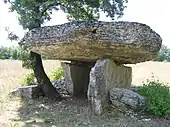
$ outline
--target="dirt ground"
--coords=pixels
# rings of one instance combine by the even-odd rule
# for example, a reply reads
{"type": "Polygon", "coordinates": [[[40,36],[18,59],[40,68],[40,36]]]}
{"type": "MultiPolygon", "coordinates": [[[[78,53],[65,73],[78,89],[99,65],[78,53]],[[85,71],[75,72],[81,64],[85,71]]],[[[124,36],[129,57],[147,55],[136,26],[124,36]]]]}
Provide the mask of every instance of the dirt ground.
{"type": "MultiPolygon", "coordinates": [[[[0,127],[77,127],[137,127],[170,127],[170,118],[162,118],[147,116],[142,114],[138,115],[134,113],[126,114],[120,112],[110,107],[106,114],[99,116],[90,115],[90,111],[88,109],[88,103],[86,99],[78,98],[66,98],[61,102],[50,102],[45,98],[40,98],[37,100],[26,100],[17,97],[11,98],[7,96],[10,91],[15,88],[21,85],[22,77],[26,74],[30,72],[30,71],[22,68],[20,61],[1,60],[0,63],[0,127]]],[[[170,63],[150,62],[147,62],[134,65],[130,65],[133,69],[133,78],[132,85],[141,85],[143,81],[146,81],[146,79],[151,79],[154,75],[154,78],[159,80],[165,83],[170,83],[170,77],[169,73],[170,69],[170,63]]],[[[59,61],[44,61],[45,70],[48,74],[57,67],[61,65],[59,61]]]]}

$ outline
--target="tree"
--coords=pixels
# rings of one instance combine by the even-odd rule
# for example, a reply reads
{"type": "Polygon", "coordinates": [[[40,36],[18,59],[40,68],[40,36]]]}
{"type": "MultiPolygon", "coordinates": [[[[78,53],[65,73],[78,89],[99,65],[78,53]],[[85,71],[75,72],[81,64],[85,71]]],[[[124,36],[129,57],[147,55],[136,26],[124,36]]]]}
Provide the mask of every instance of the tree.
{"type": "MultiPolygon", "coordinates": [[[[52,12],[52,10],[61,10],[68,14],[68,19],[71,20],[98,20],[100,16],[100,11],[103,11],[107,14],[105,15],[110,17],[113,19],[121,17],[123,15],[123,11],[125,7],[124,4],[128,0],[76,0],[15,0],[12,2],[11,0],[11,7],[10,9],[12,12],[15,11],[19,14],[19,19],[18,19],[20,24],[24,29],[28,29],[30,30],[34,28],[41,27],[41,25],[45,23],[45,21],[49,21],[51,18],[50,16],[52,12]]],[[[46,74],[45,75],[44,69],[42,64],[41,55],[38,54],[33,52],[30,52],[31,64],[40,87],[42,89],[46,96],[53,98],[53,97],[60,98],[59,94],[58,93],[52,85],[49,79],[46,74]]],[[[20,44],[21,46],[23,41],[25,40],[22,40],[20,44]]]]}
{"type": "Polygon", "coordinates": [[[0,49],[0,59],[9,59],[10,57],[10,50],[8,48],[1,46],[0,49]]]}
{"type": "Polygon", "coordinates": [[[158,54],[158,58],[157,56],[156,61],[160,61],[161,62],[166,61],[170,62],[170,50],[167,46],[163,45],[162,46],[158,54]]]}
{"type": "Polygon", "coordinates": [[[8,32],[8,39],[11,41],[15,41],[13,40],[18,41],[19,39],[19,37],[17,35],[10,31],[8,27],[6,27],[5,30],[6,31],[8,32]]]}

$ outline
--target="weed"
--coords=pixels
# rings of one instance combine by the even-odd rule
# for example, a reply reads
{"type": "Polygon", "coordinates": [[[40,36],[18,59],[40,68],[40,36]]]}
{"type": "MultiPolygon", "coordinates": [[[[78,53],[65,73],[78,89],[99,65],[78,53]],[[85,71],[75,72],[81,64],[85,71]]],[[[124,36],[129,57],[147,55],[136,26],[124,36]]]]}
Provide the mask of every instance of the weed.
{"type": "Polygon", "coordinates": [[[170,115],[170,91],[168,86],[166,86],[158,81],[149,81],[145,84],[144,84],[142,88],[138,91],[139,93],[140,94],[146,97],[147,100],[145,109],[148,113],[158,116],[166,116],[170,115]]]}
{"type": "Polygon", "coordinates": [[[64,76],[64,72],[62,67],[58,67],[56,70],[52,71],[52,73],[50,77],[51,80],[58,80],[63,78],[64,76]]]}
{"type": "Polygon", "coordinates": [[[35,76],[33,72],[32,72],[28,74],[24,77],[22,84],[27,85],[37,82],[35,80],[35,76]]]}

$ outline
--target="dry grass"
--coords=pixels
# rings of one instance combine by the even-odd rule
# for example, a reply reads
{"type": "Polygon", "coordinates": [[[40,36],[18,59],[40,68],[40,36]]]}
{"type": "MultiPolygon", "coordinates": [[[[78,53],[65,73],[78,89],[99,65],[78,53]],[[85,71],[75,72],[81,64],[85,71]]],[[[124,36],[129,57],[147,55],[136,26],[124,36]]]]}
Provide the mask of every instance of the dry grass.
{"type": "MultiPolygon", "coordinates": [[[[18,106],[19,108],[20,106],[20,101],[15,101],[17,102],[12,104],[11,105],[10,100],[7,95],[8,95],[9,92],[15,88],[22,85],[21,84],[23,78],[26,74],[30,73],[30,70],[22,68],[22,64],[21,61],[11,60],[0,60],[0,123],[7,121],[10,118],[8,117],[13,117],[11,116],[13,115],[9,116],[11,109],[13,110],[13,107],[16,111],[18,106]]],[[[43,64],[44,64],[46,73],[48,74],[53,70],[60,66],[60,62],[59,61],[49,60],[48,61],[44,61],[43,64]]],[[[13,116],[16,117],[16,115],[13,116]]]]}
{"type": "MultiPolygon", "coordinates": [[[[26,117],[28,115],[24,113],[28,111],[26,110],[30,110],[29,103],[28,105],[22,103],[21,99],[17,98],[14,100],[9,99],[7,95],[13,89],[21,85],[20,83],[21,83],[23,76],[30,72],[29,70],[22,68],[22,64],[20,61],[6,60],[0,60],[0,127],[11,127],[24,126],[24,122],[21,119],[21,114],[18,113],[22,109],[20,108],[25,109],[23,114],[25,114],[26,117]]],[[[137,85],[143,84],[142,83],[142,81],[146,81],[146,79],[150,79],[153,75],[158,79],[163,82],[165,82],[170,83],[170,73],[169,75],[170,69],[170,63],[150,62],[147,62],[143,63],[134,65],[130,65],[133,69],[133,80],[132,84],[137,85]]],[[[60,66],[60,61],[49,60],[48,61],[44,61],[44,64],[45,70],[48,74],[53,70],[60,66]]],[[[60,117],[56,116],[56,118],[65,120],[63,115],[60,115],[60,117]]],[[[80,117],[79,116],[75,117],[70,115],[70,119],[75,119],[75,120],[80,117]]],[[[43,114],[45,115],[46,113],[49,114],[49,110],[43,114]]],[[[31,107],[32,109],[33,111],[35,107],[31,107]]],[[[62,120],[61,124],[64,123],[62,120]]],[[[34,104],[36,102],[33,102],[33,106],[34,104]]],[[[54,107],[54,109],[56,108],[58,107],[54,107]]],[[[51,116],[52,118],[55,116],[51,116]]],[[[53,114],[56,115],[58,114],[53,114]]]]}
{"type": "Polygon", "coordinates": [[[160,82],[167,83],[169,84],[170,82],[170,62],[156,62],[148,61],[150,62],[146,62],[137,64],[129,65],[132,67],[133,73],[133,77],[132,84],[135,85],[141,85],[143,81],[146,81],[148,79],[152,79],[153,75],[155,80],[159,80],[160,82]]]}

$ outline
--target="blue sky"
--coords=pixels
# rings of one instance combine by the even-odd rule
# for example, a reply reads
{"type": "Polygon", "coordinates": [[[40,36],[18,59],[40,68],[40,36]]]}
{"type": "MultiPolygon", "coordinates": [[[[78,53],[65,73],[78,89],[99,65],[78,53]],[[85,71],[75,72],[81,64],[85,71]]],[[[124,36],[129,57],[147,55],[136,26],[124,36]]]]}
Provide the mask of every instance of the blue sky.
{"type": "MultiPolygon", "coordinates": [[[[170,36],[169,38],[170,32],[170,20],[169,16],[170,12],[170,0],[129,0],[127,7],[124,12],[124,16],[120,19],[118,20],[126,21],[130,21],[143,23],[148,25],[159,34],[160,34],[163,40],[163,44],[168,45],[166,46],[170,47],[170,36]]],[[[7,38],[7,34],[4,30],[5,26],[9,26],[11,30],[21,37],[25,34],[24,33],[21,26],[18,25],[17,17],[17,13],[9,13],[8,10],[9,5],[2,2],[4,0],[1,0],[0,3],[0,45],[8,46],[15,45],[18,43],[16,42],[10,42],[7,38]]],[[[66,14],[62,12],[56,12],[52,14],[52,20],[49,22],[44,25],[55,25],[64,23],[68,22],[66,18],[66,14]]],[[[103,21],[111,21],[110,19],[105,17],[102,13],[100,20],[103,21]]]]}

